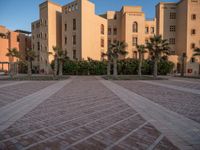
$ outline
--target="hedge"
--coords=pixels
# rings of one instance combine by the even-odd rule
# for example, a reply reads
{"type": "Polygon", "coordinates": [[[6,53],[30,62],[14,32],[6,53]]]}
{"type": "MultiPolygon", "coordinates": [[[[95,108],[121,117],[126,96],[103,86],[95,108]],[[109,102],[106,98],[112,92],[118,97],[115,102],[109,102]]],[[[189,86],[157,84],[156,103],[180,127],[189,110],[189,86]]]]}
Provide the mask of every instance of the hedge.
{"type": "MultiPolygon", "coordinates": [[[[92,60],[88,61],[81,61],[65,60],[63,66],[63,74],[68,75],[106,75],[107,71],[107,61],[96,61],[92,60]]],[[[138,70],[139,62],[137,59],[124,59],[126,60],[122,60],[118,61],[118,74],[121,75],[134,75],[138,74],[138,70]]],[[[174,65],[172,62],[165,60],[161,60],[158,64],[158,74],[161,75],[165,75],[169,73],[173,70],[174,65]]],[[[150,60],[145,60],[143,61],[142,70],[142,74],[147,75],[151,75],[153,72],[153,62],[150,60]]],[[[113,65],[112,67],[111,65],[111,73],[112,71],[113,65]]],[[[52,66],[53,68],[53,63],[52,66]]]]}

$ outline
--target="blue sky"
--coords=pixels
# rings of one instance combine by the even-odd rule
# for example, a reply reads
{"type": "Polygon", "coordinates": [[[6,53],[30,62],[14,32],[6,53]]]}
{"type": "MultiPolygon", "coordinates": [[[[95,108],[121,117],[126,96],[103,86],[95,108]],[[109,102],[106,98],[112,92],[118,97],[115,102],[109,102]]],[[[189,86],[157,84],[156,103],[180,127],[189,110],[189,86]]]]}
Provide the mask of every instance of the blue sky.
{"type": "MultiPolygon", "coordinates": [[[[19,29],[26,30],[30,31],[31,27],[31,23],[39,18],[39,9],[38,7],[40,3],[44,2],[44,0],[0,0],[0,25],[3,25],[12,30],[19,29]]],[[[159,2],[161,1],[166,2],[176,2],[179,0],[89,0],[96,4],[96,13],[99,14],[106,12],[108,10],[120,10],[123,5],[138,5],[142,6],[147,18],[153,18],[155,15],[155,5],[159,2]]],[[[66,4],[74,0],[52,0],[52,1],[62,5],[66,4]]]]}

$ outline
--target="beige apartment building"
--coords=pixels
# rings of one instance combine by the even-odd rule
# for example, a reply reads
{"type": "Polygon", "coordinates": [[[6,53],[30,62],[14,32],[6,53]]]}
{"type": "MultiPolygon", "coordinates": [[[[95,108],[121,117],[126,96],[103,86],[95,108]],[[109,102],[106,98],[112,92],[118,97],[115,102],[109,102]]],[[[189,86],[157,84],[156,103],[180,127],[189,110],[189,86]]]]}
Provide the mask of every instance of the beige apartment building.
{"type": "MultiPolygon", "coordinates": [[[[40,72],[49,73],[50,69],[50,64],[53,59],[53,56],[48,54],[49,52],[53,52],[52,47],[57,46],[63,49],[67,54],[70,59],[79,60],[90,58],[97,60],[101,60],[101,53],[107,51],[109,44],[115,42],[116,40],[125,41],[128,45],[127,49],[128,53],[127,57],[132,58],[138,58],[138,53],[136,47],[137,44],[145,44],[149,38],[155,34],[162,35],[164,39],[168,39],[170,44],[172,56],[168,58],[175,63],[175,70],[180,73],[181,67],[181,57],[184,53],[187,57],[185,60],[185,74],[190,75],[200,75],[199,58],[193,58],[193,49],[196,47],[200,47],[200,32],[198,27],[200,26],[200,0],[182,0],[177,3],[159,3],[156,7],[156,17],[152,19],[146,19],[145,14],[140,6],[123,6],[120,11],[109,11],[101,15],[95,15],[95,5],[88,0],[75,0],[67,5],[61,6],[50,1],[47,1],[39,5],[40,11],[40,19],[32,23],[32,46],[38,55],[38,59],[34,62],[40,72]]],[[[148,54],[146,54],[144,58],[148,58],[148,54]]]]}
{"type": "Polygon", "coordinates": [[[108,44],[115,42],[117,40],[123,41],[127,43],[128,47],[127,48],[128,53],[127,57],[132,58],[138,58],[139,56],[136,47],[139,44],[145,44],[146,41],[152,36],[156,33],[156,19],[148,20],[147,21],[144,12],[142,11],[142,7],[138,6],[123,6],[121,10],[119,11],[108,11],[106,14],[100,15],[108,20],[108,44]]]}
{"type": "Polygon", "coordinates": [[[178,57],[173,57],[173,62],[177,65],[176,68],[177,72],[180,72],[181,70],[183,56],[185,56],[184,69],[185,75],[200,75],[200,58],[198,57],[193,57],[193,51],[196,47],[200,47],[200,0],[181,0],[180,2],[176,3],[159,3],[156,7],[157,29],[157,34],[163,35],[163,38],[169,40],[170,46],[173,54],[174,54],[178,57]]]}
{"type": "Polygon", "coordinates": [[[12,31],[8,29],[4,26],[0,25],[0,71],[8,71],[9,69],[9,62],[15,62],[16,60],[17,59],[7,57],[6,54],[8,53],[8,49],[16,48],[18,50],[24,53],[26,52],[26,50],[31,48],[31,41],[30,32],[20,30],[12,31]]]}
{"type": "Polygon", "coordinates": [[[77,0],[64,6],[61,6],[50,1],[47,1],[39,5],[40,11],[40,19],[32,23],[32,48],[37,52],[38,56],[37,60],[35,61],[34,65],[37,66],[41,73],[50,73],[50,64],[54,57],[48,53],[53,51],[53,45],[62,48],[67,54],[70,59],[79,60],[90,58],[98,60],[102,59],[101,58],[101,53],[107,51],[107,20],[95,14],[95,5],[87,0],[77,0]]]}

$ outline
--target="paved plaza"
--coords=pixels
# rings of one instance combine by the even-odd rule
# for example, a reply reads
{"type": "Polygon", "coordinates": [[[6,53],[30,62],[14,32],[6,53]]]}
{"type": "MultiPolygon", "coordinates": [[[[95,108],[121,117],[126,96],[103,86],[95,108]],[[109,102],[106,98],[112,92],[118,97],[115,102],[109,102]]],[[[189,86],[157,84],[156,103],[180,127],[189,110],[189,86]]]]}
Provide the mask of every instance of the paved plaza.
{"type": "Polygon", "coordinates": [[[62,150],[144,150],[200,150],[200,80],[175,78],[170,78],[169,80],[147,81],[109,81],[105,80],[100,77],[84,76],[73,76],[68,79],[61,81],[0,81],[0,150],[62,150]]]}

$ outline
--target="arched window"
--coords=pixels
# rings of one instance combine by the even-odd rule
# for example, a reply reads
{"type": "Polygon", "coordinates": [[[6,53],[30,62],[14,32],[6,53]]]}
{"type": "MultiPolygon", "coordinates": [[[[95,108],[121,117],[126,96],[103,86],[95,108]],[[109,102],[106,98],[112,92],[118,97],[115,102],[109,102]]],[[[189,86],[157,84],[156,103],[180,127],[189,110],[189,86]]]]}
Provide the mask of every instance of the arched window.
{"type": "Polygon", "coordinates": [[[133,32],[138,32],[138,24],[139,23],[135,22],[133,24],[133,32]]]}
{"type": "Polygon", "coordinates": [[[104,34],[104,26],[105,25],[101,24],[101,34],[104,34]]]}

